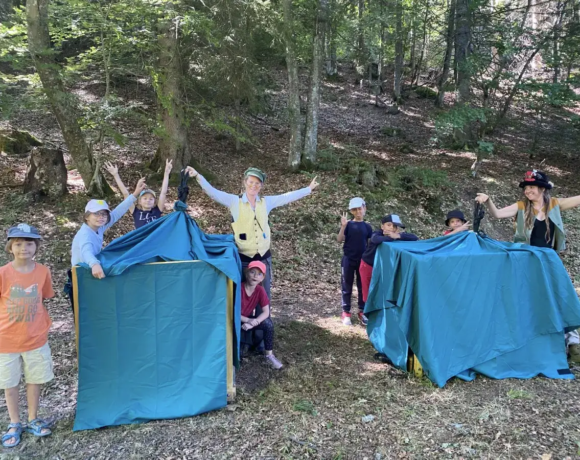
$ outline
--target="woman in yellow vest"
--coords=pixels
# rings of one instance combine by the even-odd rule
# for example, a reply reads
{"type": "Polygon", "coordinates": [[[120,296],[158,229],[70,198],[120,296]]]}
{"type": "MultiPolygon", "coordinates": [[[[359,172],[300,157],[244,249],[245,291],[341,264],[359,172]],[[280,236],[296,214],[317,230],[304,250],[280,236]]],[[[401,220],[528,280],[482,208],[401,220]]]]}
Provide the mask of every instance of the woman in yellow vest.
{"type": "Polygon", "coordinates": [[[232,226],[242,265],[244,269],[253,261],[261,261],[267,266],[267,272],[263,282],[264,288],[270,299],[271,271],[271,254],[270,250],[271,238],[270,228],[268,222],[268,215],[274,208],[282,206],[307,196],[319,185],[315,177],[308,187],[280,195],[260,197],[259,195],[266,178],[266,174],[257,168],[248,168],[244,174],[244,181],[245,193],[239,196],[218,190],[211,186],[208,181],[189,165],[186,169],[191,177],[195,177],[198,183],[210,198],[229,208],[232,218],[232,226]]]}
{"type": "MultiPolygon", "coordinates": [[[[580,206],[580,196],[565,198],[552,198],[549,193],[553,186],[546,174],[542,171],[532,170],[525,173],[524,180],[518,185],[523,188],[524,196],[522,200],[498,210],[489,196],[478,192],[476,200],[480,203],[485,204],[491,216],[498,218],[515,218],[515,232],[514,241],[538,247],[551,248],[559,252],[565,249],[565,232],[561,215],[561,211],[568,210],[580,206]]],[[[568,346],[571,361],[580,363],[580,338],[576,330],[566,334],[566,341],[568,346]]]]}

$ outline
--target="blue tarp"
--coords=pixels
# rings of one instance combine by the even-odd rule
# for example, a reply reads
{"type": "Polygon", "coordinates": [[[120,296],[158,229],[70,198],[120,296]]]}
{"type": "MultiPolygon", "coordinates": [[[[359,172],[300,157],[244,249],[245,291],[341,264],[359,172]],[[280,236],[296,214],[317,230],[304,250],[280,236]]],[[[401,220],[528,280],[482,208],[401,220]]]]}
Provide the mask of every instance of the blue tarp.
{"type": "Polygon", "coordinates": [[[427,376],[441,388],[454,375],[471,381],[477,372],[493,378],[529,378],[541,374],[553,378],[573,378],[566,360],[564,332],[580,327],[580,302],[562,262],[555,251],[521,244],[499,242],[472,232],[465,232],[456,235],[415,242],[384,243],[378,248],[365,312],[370,320],[367,329],[370,339],[377,351],[385,353],[398,368],[405,369],[409,347],[418,358],[427,376]]]}
{"type": "Polygon", "coordinates": [[[178,201],[175,212],[129,233],[111,243],[98,256],[106,275],[102,280],[93,279],[87,266],[77,269],[79,340],[79,375],[77,409],[74,430],[80,430],[157,419],[190,416],[225,406],[227,401],[226,366],[226,328],[231,327],[226,321],[227,277],[235,283],[236,288],[233,318],[235,323],[234,364],[238,364],[240,321],[240,294],[241,266],[233,235],[205,235],[185,212],[186,206],[178,201]],[[168,264],[156,264],[151,262],[176,262],[168,264]]]}

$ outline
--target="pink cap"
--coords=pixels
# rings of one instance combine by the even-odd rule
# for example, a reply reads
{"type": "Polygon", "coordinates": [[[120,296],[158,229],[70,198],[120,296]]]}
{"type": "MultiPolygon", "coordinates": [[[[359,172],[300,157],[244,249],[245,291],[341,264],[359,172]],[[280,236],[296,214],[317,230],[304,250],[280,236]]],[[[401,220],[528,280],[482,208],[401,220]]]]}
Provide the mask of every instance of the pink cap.
{"type": "Polygon", "coordinates": [[[248,270],[254,268],[258,268],[265,276],[266,272],[266,268],[265,264],[259,261],[252,261],[248,266],[248,270]]]}

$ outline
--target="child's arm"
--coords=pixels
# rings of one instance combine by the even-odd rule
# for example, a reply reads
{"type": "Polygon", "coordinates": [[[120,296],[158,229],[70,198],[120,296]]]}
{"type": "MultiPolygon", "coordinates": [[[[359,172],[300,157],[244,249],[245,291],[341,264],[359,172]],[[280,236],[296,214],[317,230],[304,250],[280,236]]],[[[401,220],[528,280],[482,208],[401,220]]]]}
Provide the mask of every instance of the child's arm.
{"type": "Polygon", "coordinates": [[[414,234],[403,232],[404,233],[399,233],[400,240],[403,241],[417,241],[419,238],[414,234]]]}
{"type": "Polygon", "coordinates": [[[132,195],[130,195],[121,203],[110,213],[110,221],[106,225],[102,227],[104,231],[111,227],[115,223],[127,212],[132,205],[134,205],[141,191],[146,189],[145,178],[141,178],[138,182],[132,195]]]}
{"type": "Polygon", "coordinates": [[[341,227],[337,237],[337,241],[340,243],[345,241],[345,231],[347,227],[348,223],[347,215],[345,212],[341,217],[341,227]]]}
{"type": "Polygon", "coordinates": [[[395,241],[393,237],[389,235],[381,235],[377,233],[373,233],[373,234],[370,239],[372,244],[378,245],[384,242],[390,242],[395,241]]]}
{"type": "Polygon", "coordinates": [[[262,307],[262,313],[256,318],[250,319],[252,318],[246,318],[247,320],[246,322],[242,321],[244,323],[243,326],[244,330],[249,330],[257,326],[267,319],[268,318],[270,314],[269,305],[265,305],[267,306],[262,307]]]}
{"type": "Polygon", "coordinates": [[[471,224],[468,221],[461,226],[457,228],[446,234],[444,235],[447,236],[448,236],[456,234],[461,232],[468,231],[471,224]]]}
{"type": "Polygon", "coordinates": [[[100,279],[105,277],[104,273],[100,264],[93,251],[93,245],[88,241],[81,245],[80,250],[81,251],[82,261],[88,264],[91,269],[92,274],[95,278],[100,279]]]}
{"type": "Polygon", "coordinates": [[[168,189],[169,182],[169,178],[172,168],[172,160],[166,160],[166,163],[163,180],[162,187],[157,205],[161,212],[164,212],[166,198],[166,194],[168,189]]]}
{"type": "Polygon", "coordinates": [[[52,284],[52,279],[50,271],[47,267],[46,269],[46,278],[44,284],[43,282],[42,291],[42,298],[45,299],[49,299],[54,297],[55,295],[52,284]]]}
{"type": "MultiPolygon", "coordinates": [[[[113,176],[118,187],[125,199],[129,197],[129,192],[123,182],[118,172],[118,167],[110,162],[106,162],[104,165],[105,169],[113,176]]],[[[135,207],[133,204],[130,208],[130,211],[133,212],[135,207]]]]}

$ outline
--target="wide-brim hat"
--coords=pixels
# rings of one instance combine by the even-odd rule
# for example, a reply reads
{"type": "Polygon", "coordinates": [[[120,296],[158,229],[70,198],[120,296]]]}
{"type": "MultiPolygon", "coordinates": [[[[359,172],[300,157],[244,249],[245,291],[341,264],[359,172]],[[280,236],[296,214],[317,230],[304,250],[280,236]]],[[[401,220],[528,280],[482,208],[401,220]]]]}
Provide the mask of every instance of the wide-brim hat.
{"type": "Polygon", "coordinates": [[[95,199],[91,199],[87,204],[85,208],[85,212],[96,213],[102,210],[110,211],[109,207],[106,201],[102,200],[95,199]]]}
{"type": "Polygon", "coordinates": [[[390,214],[385,216],[384,216],[381,221],[382,224],[387,223],[391,223],[398,227],[403,228],[404,230],[405,227],[402,222],[399,216],[395,214],[390,214]]]}
{"type": "Polygon", "coordinates": [[[249,176],[253,176],[257,178],[263,183],[265,182],[267,176],[264,172],[259,169],[254,167],[249,167],[244,173],[244,178],[246,178],[249,176]]]}
{"type": "Polygon", "coordinates": [[[19,224],[10,228],[7,233],[7,239],[16,238],[42,239],[37,229],[34,227],[24,223],[19,224]]]}
{"type": "Polygon", "coordinates": [[[530,170],[525,173],[524,179],[519,185],[520,188],[524,188],[527,186],[536,186],[547,189],[552,189],[553,185],[549,180],[548,176],[544,172],[535,170],[530,170]]]}
{"type": "Polygon", "coordinates": [[[447,214],[445,224],[447,226],[449,226],[449,222],[452,218],[456,218],[459,219],[465,223],[467,222],[463,213],[459,210],[452,210],[447,214]]]}

